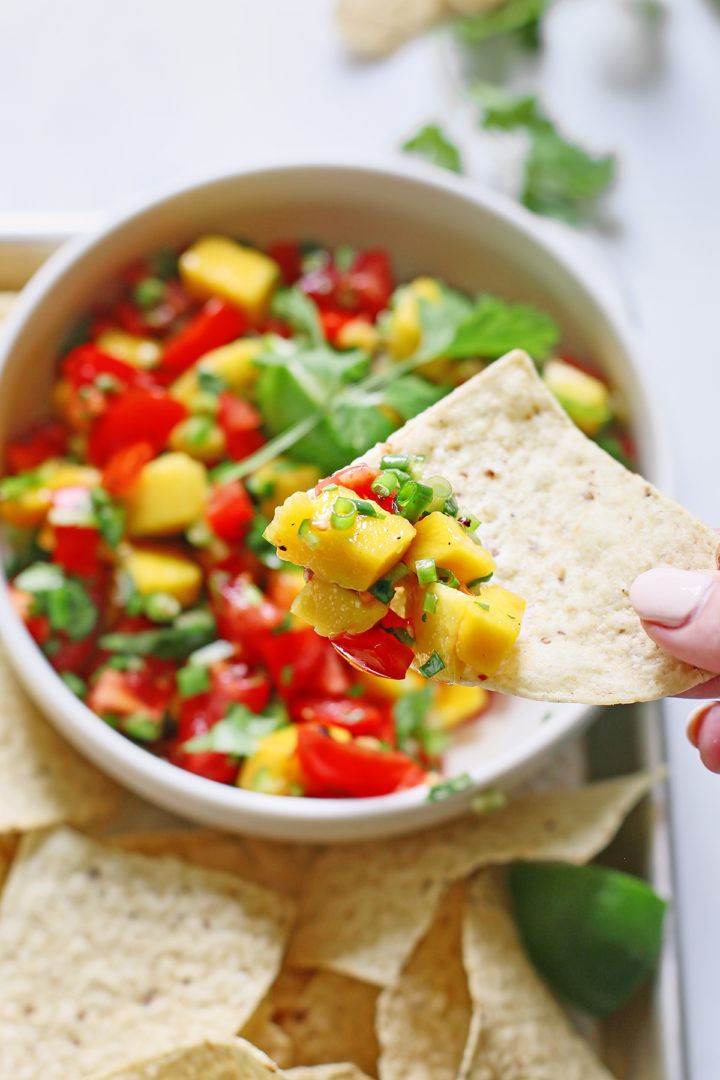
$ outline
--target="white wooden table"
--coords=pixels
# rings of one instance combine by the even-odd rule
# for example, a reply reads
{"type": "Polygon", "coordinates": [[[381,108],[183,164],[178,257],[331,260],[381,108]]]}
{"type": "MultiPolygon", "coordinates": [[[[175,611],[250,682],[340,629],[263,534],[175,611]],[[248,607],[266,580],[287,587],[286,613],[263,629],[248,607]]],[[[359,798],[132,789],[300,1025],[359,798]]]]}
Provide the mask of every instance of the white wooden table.
{"type": "MultiPolygon", "coordinates": [[[[37,221],[37,214],[105,214],[167,186],[264,157],[388,153],[420,123],[439,116],[456,128],[463,123],[442,70],[442,49],[432,40],[416,42],[380,66],[354,65],[343,56],[330,21],[331,0],[124,0],[121,4],[89,0],[0,0],[0,84],[4,106],[0,142],[0,228],[37,221]]],[[[708,522],[720,524],[718,472],[720,385],[720,13],[709,0],[669,0],[664,59],[656,73],[630,86],[617,76],[640,67],[644,55],[635,47],[628,65],[616,0],[562,0],[550,20],[542,77],[545,100],[552,115],[599,150],[616,149],[623,167],[611,209],[619,225],[615,235],[582,240],[610,265],[644,332],[677,471],[677,495],[708,522]]],[[[716,1080],[720,1074],[720,1039],[716,1031],[720,991],[720,779],[704,773],[684,738],[685,705],[674,701],[666,707],[679,878],[677,893],[692,1080],[716,1080]]]]}

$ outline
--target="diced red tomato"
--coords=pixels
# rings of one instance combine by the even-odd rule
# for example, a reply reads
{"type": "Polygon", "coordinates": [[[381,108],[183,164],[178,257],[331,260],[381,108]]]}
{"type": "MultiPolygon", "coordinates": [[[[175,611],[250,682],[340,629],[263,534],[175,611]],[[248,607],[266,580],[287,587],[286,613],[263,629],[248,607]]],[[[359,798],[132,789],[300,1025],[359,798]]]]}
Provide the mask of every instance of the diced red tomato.
{"type": "Polygon", "coordinates": [[[132,386],[147,387],[152,385],[152,379],[148,373],[143,370],[103,352],[92,344],[83,344],[73,349],[64,357],[61,367],[62,373],[72,387],[76,388],[93,383],[102,375],[109,376],[117,383],[119,390],[132,386]]]}
{"type": "Polygon", "coordinates": [[[156,451],[153,445],[147,441],[141,441],[124,447],[112,454],[104,468],[102,480],[103,486],[110,494],[118,495],[128,490],[136,482],[143,467],[156,456],[156,451]]]}
{"type": "Polygon", "coordinates": [[[205,514],[208,525],[219,538],[231,544],[241,541],[254,514],[254,508],[246,489],[240,480],[235,480],[225,484],[217,484],[212,488],[208,501],[205,514]]]}
{"type": "Polygon", "coordinates": [[[356,313],[332,309],[320,311],[320,322],[326,340],[332,344],[337,346],[338,336],[343,327],[356,318],[356,313]]]}
{"type": "Polygon", "coordinates": [[[118,451],[140,442],[149,443],[157,454],[162,450],[172,429],[187,416],[187,408],[160,389],[130,389],[111,404],[105,413],[95,423],[91,432],[88,447],[88,456],[95,465],[105,466],[118,451]]]}
{"type": "Polygon", "coordinates": [[[176,745],[169,755],[169,760],[177,766],[195,774],[217,782],[228,784],[234,783],[239,770],[239,762],[237,758],[230,755],[214,751],[200,751],[190,752],[183,749],[183,745],[191,740],[205,735],[220,718],[211,721],[204,709],[193,704],[194,699],[188,699],[181,707],[176,745]]]}
{"type": "Polygon", "coordinates": [[[388,307],[394,287],[394,283],[390,264],[386,253],[380,250],[372,250],[357,254],[349,270],[343,277],[341,293],[343,300],[347,306],[360,311],[374,318],[388,307]]]}
{"type": "Polygon", "coordinates": [[[212,687],[210,692],[211,710],[218,710],[221,717],[225,715],[230,704],[243,704],[253,713],[262,713],[269,701],[271,694],[271,686],[269,678],[263,671],[249,669],[247,665],[230,660],[226,660],[214,665],[211,670],[212,687]]]}
{"type": "Polygon", "coordinates": [[[317,695],[302,695],[291,701],[289,707],[290,718],[296,723],[312,723],[332,727],[342,727],[355,736],[371,736],[390,745],[395,744],[395,731],[391,709],[388,704],[347,697],[328,698],[317,695]]]}
{"type": "Polygon", "coordinates": [[[387,751],[366,746],[356,740],[341,742],[336,739],[323,727],[304,723],[298,727],[298,755],[302,769],[308,780],[308,794],[317,797],[370,797],[384,795],[423,783],[426,779],[426,772],[407,755],[395,750],[387,751]]]}
{"type": "Polygon", "coordinates": [[[338,661],[327,639],[320,637],[309,627],[301,627],[268,636],[263,643],[263,657],[276,691],[281,697],[288,699],[300,693],[310,691],[336,695],[346,694],[351,682],[349,674],[338,661]]]}
{"type": "Polygon", "coordinates": [[[53,528],[55,543],[52,553],[52,561],[62,566],[69,572],[84,577],[96,573],[99,567],[98,551],[100,543],[100,534],[98,529],[92,526],[58,525],[53,528]]]}
{"type": "Polygon", "coordinates": [[[145,667],[139,671],[120,671],[113,668],[106,668],[100,672],[99,676],[90,689],[87,698],[87,705],[99,714],[108,713],[121,717],[139,713],[150,719],[161,721],[170,705],[174,694],[174,677],[170,674],[159,675],[145,667]]]}
{"type": "Polygon", "coordinates": [[[301,260],[302,256],[299,244],[292,242],[281,241],[270,245],[267,251],[268,256],[276,262],[280,268],[284,284],[288,286],[294,285],[301,275],[301,260]]]}
{"type": "Polygon", "coordinates": [[[401,642],[390,633],[377,626],[358,634],[343,634],[331,639],[333,646],[346,661],[359,670],[386,678],[398,680],[404,678],[414,657],[412,650],[401,642]]]}
{"type": "Polygon", "coordinates": [[[9,598],[15,612],[25,624],[26,628],[38,645],[42,645],[49,640],[51,633],[50,621],[46,615],[33,615],[34,598],[31,594],[19,588],[13,584],[9,584],[9,598]]]}
{"type": "Polygon", "coordinates": [[[68,433],[66,428],[60,423],[53,420],[31,426],[24,434],[8,443],[6,450],[6,458],[8,470],[15,473],[37,468],[47,460],[65,455],[67,449],[68,433]]]}
{"type": "Polygon", "coordinates": [[[244,334],[249,328],[248,320],[240,309],[223,300],[212,298],[205,303],[199,313],[178,333],[167,341],[162,357],[162,368],[166,375],[176,378],[204,355],[212,350],[235,340],[244,334]]]}
{"type": "Polygon", "coordinates": [[[233,579],[226,580],[224,575],[210,574],[212,605],[217,620],[219,636],[237,645],[239,659],[253,665],[262,663],[264,642],[285,619],[286,612],[269,601],[254,584],[248,575],[242,574],[233,579]]]}
{"type": "Polygon", "coordinates": [[[265,440],[260,429],[262,418],[257,409],[248,401],[228,391],[224,391],[219,395],[218,422],[225,435],[227,455],[233,460],[243,460],[264,444],[265,440]]]}
{"type": "Polygon", "coordinates": [[[298,282],[299,288],[321,309],[334,308],[338,307],[338,290],[341,283],[341,275],[334,263],[329,263],[325,266],[311,271],[303,275],[298,282]]]}
{"type": "Polygon", "coordinates": [[[356,493],[360,498],[378,501],[372,490],[372,484],[379,475],[381,470],[368,466],[364,462],[360,463],[346,467],[336,472],[331,476],[318,482],[315,489],[315,495],[319,494],[326,487],[331,484],[336,484],[348,488],[356,493]]]}

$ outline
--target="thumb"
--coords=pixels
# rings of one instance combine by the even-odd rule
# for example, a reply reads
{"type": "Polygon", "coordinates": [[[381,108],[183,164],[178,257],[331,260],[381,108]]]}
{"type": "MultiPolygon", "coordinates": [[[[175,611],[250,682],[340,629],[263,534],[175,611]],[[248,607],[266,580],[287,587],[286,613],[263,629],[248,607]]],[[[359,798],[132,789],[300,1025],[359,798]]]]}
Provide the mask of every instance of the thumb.
{"type": "MultiPolygon", "coordinates": [[[[720,571],[686,571],[668,567],[659,567],[641,574],[631,586],[629,597],[649,636],[664,650],[681,660],[708,671],[720,673],[720,571]]],[[[706,691],[702,696],[711,696],[706,691]]]]}

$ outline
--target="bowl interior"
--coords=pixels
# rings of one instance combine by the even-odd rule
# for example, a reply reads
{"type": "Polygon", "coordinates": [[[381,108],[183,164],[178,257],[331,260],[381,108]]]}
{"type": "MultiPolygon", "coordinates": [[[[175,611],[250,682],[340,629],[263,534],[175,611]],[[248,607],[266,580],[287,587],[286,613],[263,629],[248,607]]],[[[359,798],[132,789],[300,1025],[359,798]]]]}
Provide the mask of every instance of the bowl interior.
{"type": "MultiPolygon", "coordinates": [[[[11,324],[0,379],[0,442],[47,410],[58,347],[73,321],[83,313],[124,265],[159,246],[184,244],[203,232],[215,231],[262,243],[289,237],[388,249],[399,282],[421,273],[437,275],[466,292],[488,291],[506,298],[534,303],[551,313],[563,327],[563,348],[603,367],[628,402],[645,469],[654,461],[655,445],[648,406],[622,334],[585,282],[546,246],[523,211],[483,197],[462,181],[424,179],[420,174],[335,166],[274,169],[225,178],[174,195],[121,222],[78,250],[62,252],[37,274],[11,324]]],[[[160,762],[103,725],[58,682],[2,599],[0,629],[25,684],[70,740],[128,786],[168,807],[208,823],[285,838],[346,839],[396,832],[452,816],[466,806],[470,795],[429,805],[422,789],[371,800],[280,799],[222,787],[160,762]]],[[[481,722],[460,733],[447,758],[447,773],[470,772],[476,789],[527,773],[566,734],[591,717],[588,708],[502,698],[481,722]]]]}

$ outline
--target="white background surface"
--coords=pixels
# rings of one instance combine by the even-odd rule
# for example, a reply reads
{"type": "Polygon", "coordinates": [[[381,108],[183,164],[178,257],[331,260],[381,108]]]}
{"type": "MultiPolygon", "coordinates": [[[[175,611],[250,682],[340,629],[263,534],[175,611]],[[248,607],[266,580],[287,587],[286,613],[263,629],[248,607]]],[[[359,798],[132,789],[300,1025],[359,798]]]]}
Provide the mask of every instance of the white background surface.
{"type": "MultiPolygon", "coordinates": [[[[369,67],[345,59],[330,21],[331,0],[201,0],[0,0],[0,83],[3,105],[0,133],[0,215],[113,211],[167,186],[265,157],[388,153],[421,122],[441,116],[469,148],[474,172],[511,186],[488,147],[472,133],[469,117],[454,95],[446,45],[434,38],[416,42],[387,62],[369,67]]],[[[720,393],[720,14],[708,0],[669,0],[662,56],[623,14],[622,0],[563,0],[547,22],[547,45],[541,73],[544,99],[552,115],[598,150],[615,149],[621,157],[621,174],[610,208],[616,229],[588,242],[610,266],[646,335],[648,367],[655,378],[675,463],[679,497],[708,522],[720,524],[718,400],[720,393]]],[[[684,738],[685,705],[672,701],[667,710],[679,879],[678,896],[692,1080],[720,1078],[720,779],[704,773],[684,738]]]]}

